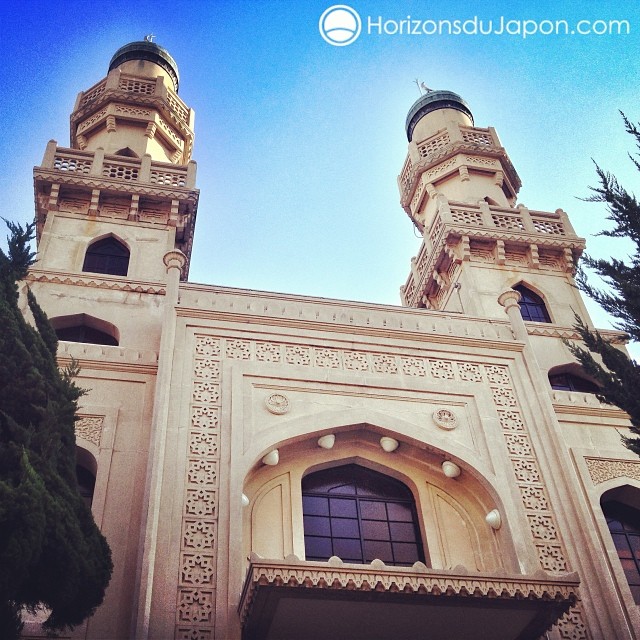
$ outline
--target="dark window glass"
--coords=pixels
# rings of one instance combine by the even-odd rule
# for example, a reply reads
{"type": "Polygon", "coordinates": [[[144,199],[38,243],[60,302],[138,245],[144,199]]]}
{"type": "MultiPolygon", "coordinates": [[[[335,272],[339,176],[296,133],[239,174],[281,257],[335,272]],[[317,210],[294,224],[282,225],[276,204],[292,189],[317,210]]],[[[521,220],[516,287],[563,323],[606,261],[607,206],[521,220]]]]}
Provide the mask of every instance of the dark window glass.
{"type": "Polygon", "coordinates": [[[512,288],[521,294],[521,299],[519,303],[521,314],[524,320],[531,321],[550,323],[551,320],[544,302],[541,297],[522,285],[518,285],[512,288]]]}
{"type": "Polygon", "coordinates": [[[84,325],[77,325],[75,326],[56,329],[55,332],[59,340],[74,342],[97,344],[117,346],[118,342],[114,337],[106,333],[92,327],[84,325]]]}
{"type": "Polygon", "coordinates": [[[85,257],[83,268],[84,272],[100,273],[114,275],[126,276],[128,271],[129,257],[129,250],[120,242],[113,237],[109,237],[91,244],[88,248],[85,257]]]}
{"type": "Polygon", "coordinates": [[[303,496],[303,508],[305,514],[314,515],[320,515],[329,516],[328,499],[323,497],[309,496],[303,496]]]}
{"type": "Polygon", "coordinates": [[[89,470],[80,465],[76,465],[76,475],[80,494],[89,508],[91,507],[95,485],[95,478],[89,470]]]}
{"type": "Polygon", "coordinates": [[[612,501],[603,503],[602,508],[625,575],[636,603],[640,605],[640,511],[622,503],[612,501]]]}
{"type": "Polygon", "coordinates": [[[558,390],[563,390],[580,392],[597,393],[599,392],[599,387],[592,382],[584,378],[568,373],[560,373],[558,374],[549,374],[549,381],[552,388],[558,390]]]}
{"type": "Polygon", "coordinates": [[[388,564],[411,565],[418,560],[424,562],[424,555],[418,527],[415,506],[412,494],[405,485],[384,475],[356,465],[345,465],[340,467],[319,471],[304,478],[302,484],[306,556],[308,560],[326,560],[334,554],[347,562],[368,563],[377,558],[388,564]]]}

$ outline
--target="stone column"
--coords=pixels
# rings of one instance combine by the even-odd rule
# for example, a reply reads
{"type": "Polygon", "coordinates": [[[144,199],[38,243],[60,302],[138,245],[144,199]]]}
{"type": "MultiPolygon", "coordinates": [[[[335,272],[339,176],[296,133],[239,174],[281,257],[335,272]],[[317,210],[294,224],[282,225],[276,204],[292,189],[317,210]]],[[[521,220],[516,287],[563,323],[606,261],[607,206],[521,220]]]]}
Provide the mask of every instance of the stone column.
{"type": "Polygon", "coordinates": [[[504,307],[510,321],[516,339],[528,342],[528,333],[520,312],[519,303],[521,296],[519,292],[513,289],[508,289],[501,294],[498,298],[499,304],[504,307]]]}
{"type": "Polygon", "coordinates": [[[147,508],[142,529],[141,552],[137,600],[137,617],[134,636],[139,640],[144,640],[148,638],[157,547],[157,540],[162,490],[167,427],[168,423],[170,391],[172,372],[172,360],[175,342],[176,320],[176,306],[179,301],[179,287],[182,270],[186,263],[186,257],[180,250],[171,250],[164,255],[163,260],[167,270],[167,280],[162,328],[154,402],[145,500],[147,508]]]}

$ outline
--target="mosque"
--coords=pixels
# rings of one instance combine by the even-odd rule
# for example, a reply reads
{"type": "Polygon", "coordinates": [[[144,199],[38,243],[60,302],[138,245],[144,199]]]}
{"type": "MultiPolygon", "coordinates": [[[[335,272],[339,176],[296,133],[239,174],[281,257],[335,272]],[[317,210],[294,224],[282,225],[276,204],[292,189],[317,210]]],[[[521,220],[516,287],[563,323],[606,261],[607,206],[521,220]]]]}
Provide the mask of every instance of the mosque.
{"type": "MultiPolygon", "coordinates": [[[[161,640],[387,640],[640,639],[640,461],[619,440],[630,424],[622,411],[597,401],[595,384],[580,370],[564,341],[575,339],[574,310],[590,321],[572,276],[584,245],[564,211],[537,211],[516,203],[521,180],[493,128],[477,127],[469,105],[455,92],[429,90],[410,107],[406,121],[408,152],[398,178],[400,203],[423,239],[418,255],[410,260],[399,307],[189,283],[188,276],[199,196],[193,155],[194,113],[178,95],[179,69],[170,54],[158,44],[142,40],[122,46],[111,59],[106,77],[79,93],[71,117],[69,147],[50,141],[34,173],[38,258],[26,281],[49,316],[59,338],[59,362],[81,361],[80,387],[87,388],[76,429],[79,483],[113,552],[114,572],[103,606],[69,638],[161,640]]],[[[35,619],[24,626],[26,639],[45,636],[35,619]]]]}

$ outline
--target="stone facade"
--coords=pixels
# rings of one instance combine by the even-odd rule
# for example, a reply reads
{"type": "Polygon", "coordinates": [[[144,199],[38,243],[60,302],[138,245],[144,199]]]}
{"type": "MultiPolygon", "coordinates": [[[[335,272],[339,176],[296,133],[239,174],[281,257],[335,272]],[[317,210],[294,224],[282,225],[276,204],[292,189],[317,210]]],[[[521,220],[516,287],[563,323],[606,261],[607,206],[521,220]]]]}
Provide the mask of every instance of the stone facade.
{"type": "MultiPolygon", "coordinates": [[[[627,416],[588,393],[550,389],[548,371],[574,363],[564,340],[573,338],[573,310],[589,318],[571,276],[584,245],[563,211],[539,212],[515,205],[520,180],[494,130],[475,127],[466,103],[450,92],[426,93],[409,112],[409,152],[399,177],[401,204],[425,239],[401,292],[403,306],[397,307],[192,284],[186,281],[198,199],[191,153],[193,113],[177,95],[177,66],[162,48],[136,42],[113,60],[108,76],[79,96],[71,118],[71,148],[50,142],[35,175],[39,254],[27,282],[58,329],[70,317],[91,318],[90,325],[116,336],[118,345],[60,341],[59,362],[79,359],[84,396],[77,428],[79,460],[90,458],[96,480],[92,509],[113,550],[115,569],[104,605],[72,637],[200,640],[269,637],[258,616],[260,588],[316,589],[313,593],[382,592],[389,607],[396,592],[417,597],[451,597],[502,598],[507,609],[523,599],[566,603],[554,616],[548,638],[638,638],[640,617],[601,509],[601,498],[611,495],[633,506],[640,506],[640,463],[619,442],[628,425],[627,416]],[[353,462],[401,481],[413,493],[425,560],[406,569],[381,563],[306,562],[301,482],[310,472],[353,462]],[[131,252],[126,276],[82,270],[88,245],[113,236],[131,252]],[[514,286],[522,284],[542,298],[551,322],[523,322],[514,286]]],[[[40,637],[35,620],[25,628],[26,637],[40,637]]],[[[537,637],[515,629],[503,637],[537,637]]]]}

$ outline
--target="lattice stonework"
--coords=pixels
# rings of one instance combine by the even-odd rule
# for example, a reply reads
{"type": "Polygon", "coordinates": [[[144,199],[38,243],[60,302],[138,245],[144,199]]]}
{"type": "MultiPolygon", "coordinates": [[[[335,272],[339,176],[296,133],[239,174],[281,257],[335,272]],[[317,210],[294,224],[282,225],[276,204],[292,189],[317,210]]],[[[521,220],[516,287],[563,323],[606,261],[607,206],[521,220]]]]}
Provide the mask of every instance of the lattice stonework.
{"type": "MultiPolygon", "coordinates": [[[[346,371],[366,371],[376,374],[415,377],[436,381],[454,381],[480,383],[490,388],[514,475],[541,569],[550,573],[565,573],[570,571],[563,542],[542,479],[528,429],[523,419],[508,367],[427,357],[319,347],[311,345],[247,340],[198,335],[195,343],[185,496],[183,508],[179,587],[177,601],[176,640],[213,639],[215,611],[215,569],[218,498],[221,363],[222,359],[279,363],[285,365],[330,368],[346,371]]],[[[579,607],[573,607],[558,623],[559,636],[565,640],[580,640],[588,638],[579,607]]]]}
{"type": "Polygon", "coordinates": [[[75,433],[76,437],[80,437],[94,444],[99,448],[101,438],[104,420],[104,416],[84,416],[77,419],[75,423],[75,433]]]}
{"type": "Polygon", "coordinates": [[[448,132],[444,132],[444,133],[422,142],[417,145],[419,154],[422,158],[426,158],[443,149],[450,144],[450,140],[448,132]]]}
{"type": "MultiPolygon", "coordinates": [[[[179,581],[177,604],[175,639],[180,640],[212,640],[214,636],[216,542],[217,538],[219,441],[220,427],[221,339],[197,335],[194,352],[190,418],[187,449],[187,461],[183,509],[179,581]]],[[[235,346],[225,345],[234,354],[235,346]]]]}
{"type": "Polygon", "coordinates": [[[593,458],[585,458],[589,473],[594,484],[598,484],[613,479],[621,477],[626,477],[640,481],[640,462],[626,460],[593,458]]]}

